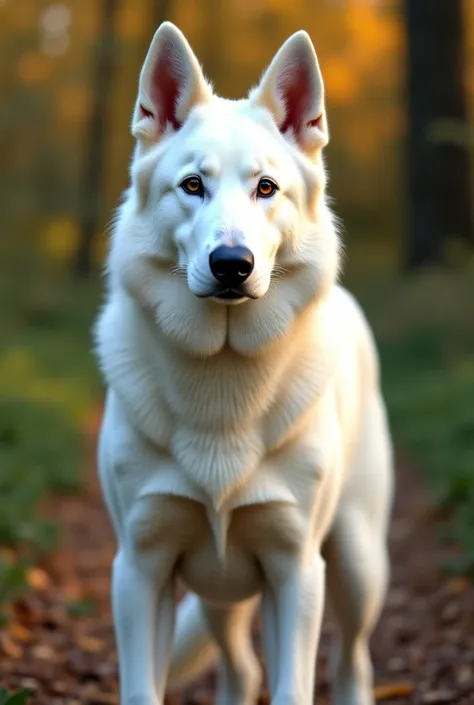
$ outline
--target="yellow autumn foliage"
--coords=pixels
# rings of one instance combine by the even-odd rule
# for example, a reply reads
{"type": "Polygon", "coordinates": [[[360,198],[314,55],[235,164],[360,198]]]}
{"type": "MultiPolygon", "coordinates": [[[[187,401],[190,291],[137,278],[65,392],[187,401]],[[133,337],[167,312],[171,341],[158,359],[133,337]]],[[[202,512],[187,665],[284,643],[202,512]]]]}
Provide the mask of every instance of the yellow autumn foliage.
{"type": "Polygon", "coordinates": [[[62,216],[54,219],[46,223],[42,229],[41,238],[42,249],[50,255],[52,259],[61,260],[67,260],[71,258],[76,251],[79,239],[79,227],[77,221],[70,217],[66,216],[62,216]]]}
{"type": "Polygon", "coordinates": [[[57,107],[59,120],[66,122],[75,121],[83,121],[87,118],[90,101],[90,96],[87,88],[83,85],[72,85],[66,87],[58,96],[57,107]]]}
{"type": "MultiPolygon", "coordinates": [[[[395,159],[386,163],[387,147],[403,138],[405,114],[403,93],[404,71],[404,27],[401,0],[226,0],[166,0],[123,0],[118,4],[114,25],[115,38],[114,73],[108,101],[104,145],[105,172],[101,186],[102,229],[127,184],[132,141],[128,130],[137,88],[137,76],[153,32],[164,16],[182,28],[219,92],[230,98],[244,95],[284,39],[298,29],[306,29],[315,43],[325,82],[331,132],[331,189],[339,202],[353,201],[352,180],[377,180],[375,174],[399,169],[395,159]],[[345,174],[349,162],[354,173],[345,174]]],[[[15,160],[28,182],[27,191],[39,190],[35,180],[43,178],[37,162],[50,164],[57,181],[50,187],[60,192],[58,211],[63,214],[40,229],[40,245],[55,259],[67,259],[76,249],[79,229],[68,209],[77,199],[74,191],[81,187],[84,144],[90,116],[95,61],[100,43],[101,0],[56,0],[43,4],[30,0],[8,0],[0,5],[0,41],[7,50],[7,63],[12,69],[0,76],[0,100],[8,107],[20,92],[26,114],[31,109],[32,131],[23,131],[21,141],[12,142],[15,160]],[[53,4],[67,6],[71,12],[70,37],[65,54],[49,57],[42,53],[39,37],[42,13],[53,4]],[[41,123],[34,110],[42,111],[41,123]]],[[[472,115],[474,115],[474,2],[466,0],[466,78],[472,115]]],[[[360,206],[370,208],[373,200],[370,187],[359,193],[360,206]]],[[[106,237],[96,245],[96,258],[104,257],[106,237]]],[[[0,166],[0,180],[7,180],[8,165],[0,166]]],[[[393,193],[381,193],[380,197],[393,204],[393,193]]]]}
{"type": "Polygon", "coordinates": [[[143,7],[143,3],[138,0],[134,3],[124,3],[119,9],[117,21],[117,32],[119,36],[128,39],[138,39],[148,32],[146,31],[153,29],[147,26],[145,21],[147,14],[143,7]]]}
{"type": "Polygon", "coordinates": [[[358,93],[359,85],[359,78],[352,65],[342,58],[336,56],[332,56],[325,60],[323,66],[324,79],[328,99],[331,103],[336,104],[347,103],[355,99],[358,93]]]}
{"type": "Polygon", "coordinates": [[[51,77],[52,71],[52,62],[50,58],[40,52],[36,51],[23,54],[19,59],[17,67],[17,73],[20,81],[27,86],[34,86],[45,82],[51,77]]]}

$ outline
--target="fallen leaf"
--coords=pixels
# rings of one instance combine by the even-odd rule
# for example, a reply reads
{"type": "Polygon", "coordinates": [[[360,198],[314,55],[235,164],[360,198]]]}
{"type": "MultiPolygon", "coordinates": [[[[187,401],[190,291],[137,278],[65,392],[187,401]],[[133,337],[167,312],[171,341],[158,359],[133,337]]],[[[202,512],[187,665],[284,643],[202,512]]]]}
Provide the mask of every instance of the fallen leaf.
{"type": "Polygon", "coordinates": [[[17,660],[23,657],[23,650],[21,646],[17,644],[6,634],[2,633],[0,636],[0,647],[3,653],[9,658],[17,660]]]}
{"type": "Polygon", "coordinates": [[[54,660],[55,656],[55,653],[51,647],[45,644],[37,644],[32,650],[32,654],[33,658],[40,660],[45,660],[47,661],[54,660]]]}
{"type": "Polygon", "coordinates": [[[97,653],[101,651],[104,647],[104,642],[98,638],[85,636],[78,639],[77,643],[80,649],[88,653],[97,653]]]}
{"type": "Polygon", "coordinates": [[[5,563],[9,564],[13,563],[16,559],[17,557],[14,551],[13,550],[6,547],[1,547],[0,550],[0,559],[4,561],[5,563]]]}
{"type": "Polygon", "coordinates": [[[407,670],[407,662],[402,658],[398,656],[394,656],[389,659],[387,663],[387,670],[391,673],[400,673],[407,670]]]}
{"type": "Polygon", "coordinates": [[[453,577],[445,582],[444,586],[444,592],[449,595],[453,596],[458,595],[466,591],[470,586],[469,580],[463,577],[453,577]]]}
{"type": "Polygon", "coordinates": [[[64,591],[67,597],[70,602],[75,602],[83,600],[83,587],[74,580],[68,582],[66,586],[64,591]]]}
{"type": "Polygon", "coordinates": [[[192,696],[189,700],[189,705],[212,705],[213,700],[212,695],[208,691],[200,690],[192,695],[192,696]]]}
{"type": "Polygon", "coordinates": [[[14,640],[19,641],[23,643],[29,643],[32,639],[32,634],[30,630],[17,622],[13,622],[10,626],[9,630],[11,635],[14,640]]]}
{"type": "Polygon", "coordinates": [[[399,682],[385,685],[376,686],[374,690],[374,696],[377,701],[406,696],[414,692],[414,684],[410,682],[399,682]]]}
{"type": "Polygon", "coordinates": [[[414,644],[410,648],[408,652],[409,658],[409,662],[411,667],[416,669],[417,668],[426,661],[426,653],[419,645],[414,644]]]}
{"type": "Polygon", "coordinates": [[[447,603],[442,610],[441,615],[441,622],[446,625],[451,623],[455,621],[460,617],[461,611],[459,606],[456,602],[452,601],[447,603]]]}
{"type": "Polygon", "coordinates": [[[26,689],[32,692],[35,692],[38,688],[38,682],[35,678],[27,677],[20,680],[20,684],[22,688],[26,689]]]}
{"type": "Polygon", "coordinates": [[[98,692],[90,692],[85,694],[82,702],[86,705],[117,705],[118,700],[116,695],[98,692]]]}
{"type": "Polygon", "coordinates": [[[44,590],[50,586],[50,579],[46,572],[41,569],[36,567],[32,567],[27,570],[26,577],[28,584],[33,588],[37,590],[44,590]]]}
{"type": "Polygon", "coordinates": [[[56,681],[52,684],[51,688],[54,693],[61,694],[67,694],[68,688],[68,686],[65,682],[61,681],[56,681]]]}
{"type": "Polygon", "coordinates": [[[455,702],[455,694],[453,691],[443,690],[437,690],[435,691],[430,691],[422,695],[420,702],[426,705],[442,705],[455,702]]]}
{"type": "Polygon", "coordinates": [[[470,682],[473,678],[474,674],[472,666],[468,664],[463,664],[456,668],[456,680],[458,685],[463,686],[470,682]]]}
{"type": "Polygon", "coordinates": [[[386,601],[387,606],[398,608],[406,604],[409,598],[409,594],[407,590],[403,588],[398,588],[394,587],[389,590],[386,601]]]}

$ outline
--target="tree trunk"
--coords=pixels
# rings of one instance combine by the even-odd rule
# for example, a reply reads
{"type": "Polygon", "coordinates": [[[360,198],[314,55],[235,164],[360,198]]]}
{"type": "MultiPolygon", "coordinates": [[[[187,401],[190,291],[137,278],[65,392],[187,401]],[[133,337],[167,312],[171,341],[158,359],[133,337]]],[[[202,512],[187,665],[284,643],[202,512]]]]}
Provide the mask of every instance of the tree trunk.
{"type": "Polygon", "coordinates": [[[158,29],[159,25],[160,25],[165,21],[170,21],[172,12],[173,0],[154,0],[153,20],[155,24],[154,30],[158,29]]]}
{"type": "Polygon", "coordinates": [[[86,276],[91,272],[93,261],[93,251],[94,239],[101,223],[101,188],[104,175],[105,140],[107,131],[109,97],[114,75],[115,25],[117,7],[117,0],[102,0],[101,23],[93,78],[91,114],[86,132],[85,151],[85,162],[81,200],[80,240],[75,263],[75,271],[78,276],[86,276]]]}
{"type": "Polygon", "coordinates": [[[205,75],[215,87],[216,92],[224,97],[229,98],[228,89],[229,66],[227,61],[226,40],[226,13],[231,13],[231,3],[226,4],[224,0],[201,0],[202,11],[205,15],[206,19],[202,26],[202,34],[199,40],[199,58],[202,63],[205,75]]]}
{"type": "Polygon", "coordinates": [[[405,256],[407,268],[412,269],[426,264],[442,262],[444,246],[449,237],[458,237],[473,244],[473,226],[471,208],[467,105],[464,82],[464,58],[462,0],[404,0],[408,50],[407,96],[408,100],[408,151],[407,178],[408,224],[405,256]]]}

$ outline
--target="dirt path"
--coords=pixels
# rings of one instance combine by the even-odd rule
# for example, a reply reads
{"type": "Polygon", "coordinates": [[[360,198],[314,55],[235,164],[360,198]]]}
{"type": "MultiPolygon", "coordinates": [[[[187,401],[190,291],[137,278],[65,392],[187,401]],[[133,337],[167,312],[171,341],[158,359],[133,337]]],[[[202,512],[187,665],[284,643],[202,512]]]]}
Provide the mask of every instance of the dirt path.
{"type": "MultiPolygon", "coordinates": [[[[12,622],[0,632],[0,684],[8,688],[28,687],[33,691],[32,705],[117,705],[117,665],[109,605],[109,571],[115,545],[96,482],[93,478],[81,496],[56,503],[53,509],[64,529],[63,548],[53,560],[30,576],[35,589],[15,606],[12,622]],[[90,602],[93,611],[78,618],[70,614],[85,613],[90,602]]],[[[372,642],[378,700],[385,703],[434,705],[447,703],[474,704],[474,586],[463,579],[445,579],[437,573],[440,556],[434,541],[434,526],[421,487],[407,467],[399,466],[398,493],[391,533],[392,581],[385,610],[372,642]]],[[[327,705],[329,689],[326,672],[331,625],[325,622],[318,662],[317,703],[327,705]]],[[[203,705],[213,702],[211,678],[182,697],[169,698],[169,705],[203,705]]],[[[261,704],[269,702],[263,695],[261,704]]]]}

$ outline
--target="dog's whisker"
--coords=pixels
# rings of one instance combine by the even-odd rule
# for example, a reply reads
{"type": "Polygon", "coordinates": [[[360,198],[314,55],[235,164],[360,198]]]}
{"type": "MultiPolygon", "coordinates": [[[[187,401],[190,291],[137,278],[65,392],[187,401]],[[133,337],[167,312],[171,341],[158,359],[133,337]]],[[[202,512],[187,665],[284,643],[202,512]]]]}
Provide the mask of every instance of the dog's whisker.
{"type": "Polygon", "coordinates": [[[274,265],[274,266],[271,273],[271,278],[280,278],[284,275],[290,273],[288,269],[280,265],[274,265]]]}
{"type": "Polygon", "coordinates": [[[275,282],[279,281],[284,278],[282,277],[285,275],[278,273],[272,273],[271,278],[270,276],[270,281],[274,283],[275,282]]]}
{"type": "Polygon", "coordinates": [[[203,289],[205,290],[209,289],[209,282],[207,281],[197,273],[193,272],[192,275],[193,280],[203,289]]]}
{"type": "Polygon", "coordinates": [[[180,277],[186,279],[187,277],[187,268],[180,265],[175,265],[170,268],[170,274],[174,276],[180,277]]]}

